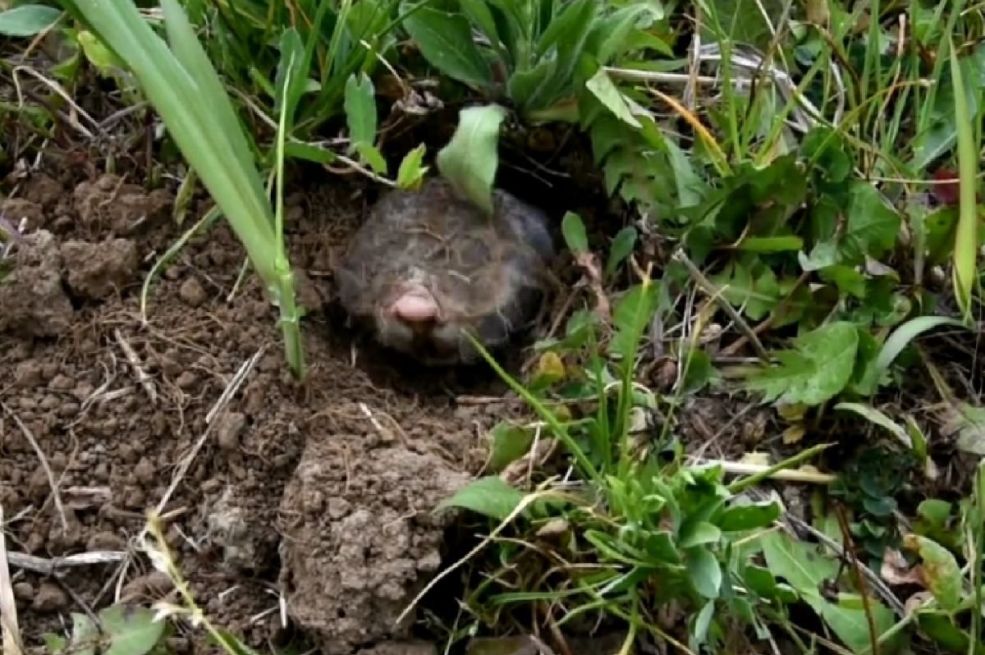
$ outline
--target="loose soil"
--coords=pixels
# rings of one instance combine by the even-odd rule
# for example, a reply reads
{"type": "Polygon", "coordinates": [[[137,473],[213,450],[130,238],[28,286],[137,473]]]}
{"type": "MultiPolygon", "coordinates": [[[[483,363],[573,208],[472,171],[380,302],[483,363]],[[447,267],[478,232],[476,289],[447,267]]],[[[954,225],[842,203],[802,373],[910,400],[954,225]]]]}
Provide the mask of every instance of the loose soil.
{"type": "MultiPolygon", "coordinates": [[[[442,539],[455,514],[433,512],[436,505],[483,470],[488,430],[498,421],[525,414],[523,408],[485,368],[425,370],[380,348],[350,327],[334,302],[330,266],[378,193],[366,184],[336,180],[288,198],[289,243],[305,307],[304,332],[309,378],[300,386],[285,371],[275,313],[252,274],[238,280],[244,252],[224,221],[191,240],[151,286],[145,324],[140,313],[141,285],[156,260],[207,207],[195,205],[181,228],[172,219],[172,192],[145,189],[116,174],[75,179],[66,171],[60,179],[40,172],[23,179],[1,207],[8,220],[25,226],[11,272],[0,286],[0,367],[9,372],[0,383],[0,492],[20,623],[29,646],[38,647],[45,631],[66,632],[71,612],[93,611],[117,601],[149,603],[172,595],[171,586],[135,549],[148,509],[160,509],[169,544],[200,605],[214,622],[259,648],[301,640],[329,655],[378,652],[433,652],[427,643],[413,643],[417,614],[395,621],[410,601],[447,561],[450,547],[442,539]],[[45,563],[81,553],[103,553],[110,561],[43,571],[45,563]]],[[[199,651],[197,637],[178,633],[171,641],[177,651],[199,651]]],[[[518,347],[506,360],[516,370],[524,353],[518,347]]],[[[694,434],[703,439],[714,435],[698,419],[694,434]]]]}
{"type": "Polygon", "coordinates": [[[10,552],[50,559],[86,552],[106,551],[121,561],[62,569],[53,577],[14,566],[14,583],[21,625],[31,646],[47,631],[62,631],[68,612],[97,608],[120,598],[149,603],[169,589],[132,551],[146,511],[162,502],[169,543],[202,606],[213,620],[256,646],[289,638],[280,610],[281,596],[291,620],[326,653],[350,653],[379,642],[409,636],[412,621],[395,627],[394,618],[442,563],[442,530],[451,515],[432,515],[433,507],[480,470],[485,456],[482,437],[493,423],[520,406],[508,403],[467,404],[462,394],[499,395],[501,387],[484,371],[421,372],[348,331],[338,312],[324,311],[331,292],[329,261],[362,218],[365,195],[359,185],[341,185],[291,197],[292,258],[302,273],[302,298],[311,310],[303,326],[310,378],[300,387],[286,375],[274,313],[251,274],[235,287],[244,252],[224,222],[192,240],[151,289],[146,326],[140,320],[140,285],[154,261],[181,233],[171,217],[172,197],[165,191],[149,192],[112,174],[74,184],[39,175],[27,180],[2,207],[9,221],[27,220],[12,272],[0,287],[0,366],[9,373],[0,384],[0,491],[10,552]],[[245,365],[245,379],[227,402],[216,404],[245,365]]]}

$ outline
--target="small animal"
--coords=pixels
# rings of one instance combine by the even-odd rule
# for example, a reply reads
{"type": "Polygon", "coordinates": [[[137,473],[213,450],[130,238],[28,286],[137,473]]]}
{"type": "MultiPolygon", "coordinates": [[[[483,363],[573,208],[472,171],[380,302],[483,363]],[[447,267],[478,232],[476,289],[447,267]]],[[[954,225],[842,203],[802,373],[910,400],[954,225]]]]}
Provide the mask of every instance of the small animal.
{"type": "Polygon", "coordinates": [[[546,214],[503,190],[494,190],[494,214],[490,217],[456,193],[447,181],[432,177],[417,190],[391,190],[381,197],[352,239],[334,271],[340,303],[352,318],[369,326],[379,344],[407,354],[428,366],[475,363],[480,355],[466,336],[468,330],[487,349],[499,348],[534,319],[546,296],[548,267],[555,253],[546,214]]]}

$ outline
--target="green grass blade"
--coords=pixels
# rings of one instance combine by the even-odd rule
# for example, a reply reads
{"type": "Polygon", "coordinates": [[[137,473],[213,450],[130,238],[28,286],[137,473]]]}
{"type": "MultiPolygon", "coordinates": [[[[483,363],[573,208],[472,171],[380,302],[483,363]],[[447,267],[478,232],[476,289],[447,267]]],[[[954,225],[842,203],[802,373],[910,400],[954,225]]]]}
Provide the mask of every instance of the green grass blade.
{"type": "Polygon", "coordinates": [[[976,141],[969,113],[965,87],[960,64],[954,50],[953,43],[949,42],[950,63],[955,100],[955,123],[957,131],[957,144],[960,186],[959,219],[955,237],[953,260],[953,281],[955,297],[965,320],[970,320],[972,305],[972,289],[975,283],[976,273],[978,211],[977,206],[977,155],[979,145],[976,141]]]}

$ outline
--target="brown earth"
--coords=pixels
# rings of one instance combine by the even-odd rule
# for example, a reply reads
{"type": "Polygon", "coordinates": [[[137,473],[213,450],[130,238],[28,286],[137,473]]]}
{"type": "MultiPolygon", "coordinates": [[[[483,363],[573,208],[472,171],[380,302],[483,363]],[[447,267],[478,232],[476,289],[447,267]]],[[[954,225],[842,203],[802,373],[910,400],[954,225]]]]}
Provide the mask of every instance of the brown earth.
{"type": "Polygon", "coordinates": [[[512,405],[459,403],[459,394],[499,394],[500,387],[485,371],[421,372],[349,333],[337,311],[321,311],[330,295],[329,261],[361,219],[364,198],[359,186],[340,186],[291,198],[292,262],[304,272],[302,296],[311,312],[303,324],[310,378],[300,387],[285,372],[274,312],[249,274],[230,300],[244,254],[225,222],[192,240],[151,289],[146,326],[140,317],[140,285],[154,261],[181,233],[170,218],[171,198],[165,191],[149,193],[112,175],[68,186],[46,176],[35,176],[2,205],[6,218],[16,224],[26,218],[25,236],[15,250],[13,271],[0,287],[0,366],[9,373],[0,379],[0,492],[10,553],[51,559],[105,550],[114,562],[59,569],[54,577],[14,564],[12,570],[21,626],[29,645],[38,646],[43,631],[62,631],[69,613],[102,607],[120,598],[149,603],[170,589],[133,549],[147,510],[162,503],[169,542],[200,603],[212,620],[257,646],[291,637],[280,617],[281,592],[290,618],[327,653],[346,653],[409,635],[412,620],[396,628],[393,619],[442,563],[442,529],[449,517],[432,515],[432,508],[482,467],[484,434],[512,405]],[[216,404],[245,364],[245,380],[225,404],[216,404]]]}
{"type": "MultiPolygon", "coordinates": [[[[294,194],[288,201],[289,242],[303,303],[309,310],[303,326],[309,377],[299,386],[285,370],[276,315],[251,274],[237,280],[245,253],[224,221],[192,238],[150,287],[146,324],[141,317],[141,287],[154,262],[207,208],[194,202],[180,227],[172,217],[172,193],[147,190],[113,174],[78,180],[65,171],[62,179],[39,173],[20,183],[0,206],[9,222],[25,225],[11,271],[0,285],[0,366],[10,373],[0,378],[0,494],[20,623],[29,646],[39,646],[44,631],[66,632],[71,612],[91,611],[121,600],[146,604],[172,594],[170,581],[151,569],[137,547],[148,508],[160,510],[170,546],[199,603],[213,622],[265,651],[300,639],[327,654],[434,652],[429,644],[416,642],[421,613],[395,620],[452,554],[443,538],[453,515],[433,513],[435,506],[483,469],[488,431],[497,422],[524,412],[486,368],[424,370],[351,330],[334,300],[330,266],[378,194],[364,184],[334,179],[324,187],[294,194]],[[102,552],[110,562],[42,570],[59,557],[102,552]]],[[[709,398],[682,409],[685,437],[716,452],[743,444],[736,436],[756,422],[756,442],[766,426],[760,421],[734,421],[720,402],[709,398]]],[[[171,640],[177,652],[198,650],[200,632],[179,634],[171,640]]],[[[506,362],[515,371],[525,353],[516,348],[506,362]]]]}

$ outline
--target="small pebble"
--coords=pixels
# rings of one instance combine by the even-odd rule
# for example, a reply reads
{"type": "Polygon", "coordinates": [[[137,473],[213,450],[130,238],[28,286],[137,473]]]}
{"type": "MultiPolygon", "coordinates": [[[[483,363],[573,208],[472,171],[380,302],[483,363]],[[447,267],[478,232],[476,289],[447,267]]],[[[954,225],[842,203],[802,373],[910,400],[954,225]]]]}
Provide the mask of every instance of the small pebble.
{"type": "Polygon", "coordinates": [[[217,430],[217,442],[221,449],[228,450],[236,450],[239,446],[240,436],[246,424],[246,417],[242,413],[236,412],[231,412],[224,415],[221,420],[217,430]]]}
{"type": "Polygon", "coordinates": [[[68,391],[74,388],[75,382],[67,376],[62,374],[58,374],[49,382],[48,387],[53,390],[60,391],[68,391]]]}
{"type": "Polygon", "coordinates": [[[33,600],[32,606],[35,611],[42,612],[55,612],[65,607],[68,603],[68,598],[64,591],[58,586],[51,582],[42,582],[33,600]]]}
{"type": "Polygon", "coordinates": [[[194,277],[188,277],[181,285],[179,291],[180,298],[188,305],[192,307],[197,307],[204,303],[207,298],[206,293],[198,279],[194,277]]]}
{"type": "Polygon", "coordinates": [[[125,549],[126,544],[123,538],[116,534],[108,531],[101,531],[90,536],[86,543],[86,547],[88,551],[120,551],[125,549]]]}
{"type": "Polygon", "coordinates": [[[180,389],[187,390],[196,384],[198,380],[198,376],[194,372],[186,370],[180,374],[175,383],[180,389]]]}
{"type": "Polygon", "coordinates": [[[141,459],[134,468],[134,474],[138,481],[147,484],[153,481],[155,476],[155,469],[151,462],[146,458],[141,458],[141,459]]]}
{"type": "Polygon", "coordinates": [[[32,601],[35,595],[34,589],[31,583],[26,581],[21,581],[13,584],[13,591],[15,598],[23,601],[30,602],[32,601]]]}

